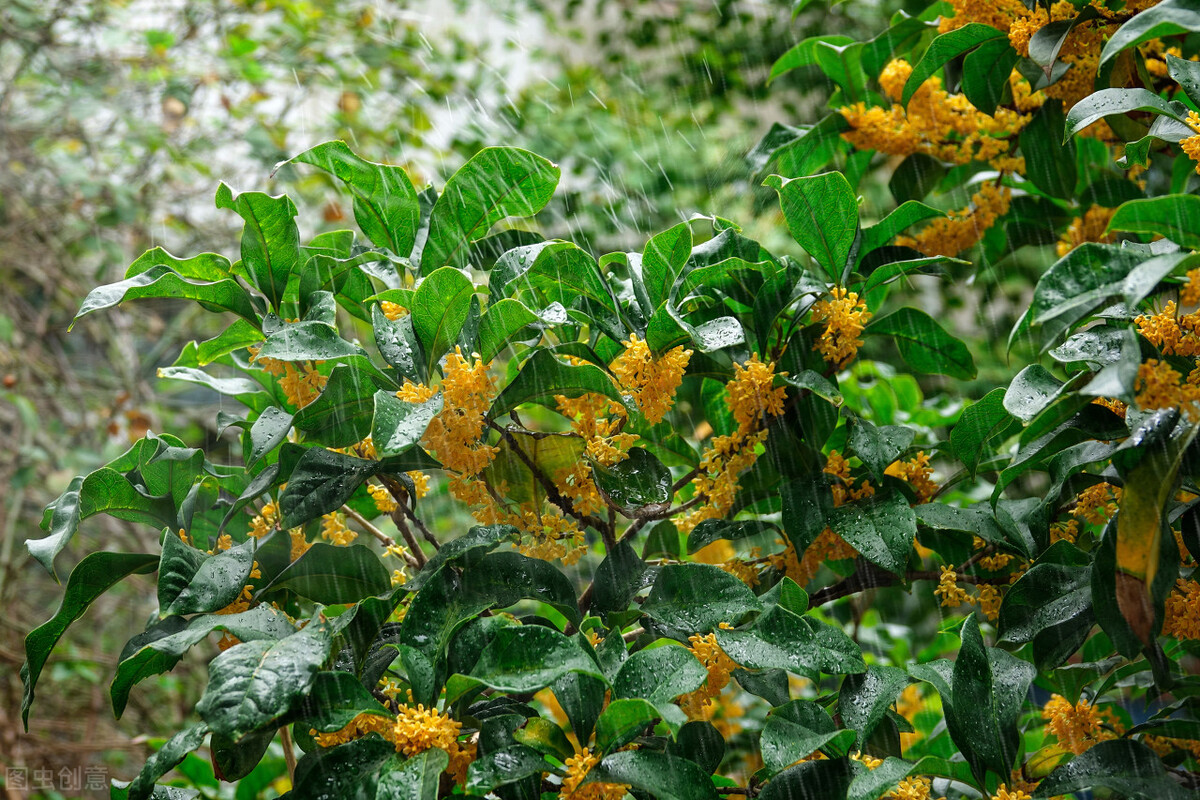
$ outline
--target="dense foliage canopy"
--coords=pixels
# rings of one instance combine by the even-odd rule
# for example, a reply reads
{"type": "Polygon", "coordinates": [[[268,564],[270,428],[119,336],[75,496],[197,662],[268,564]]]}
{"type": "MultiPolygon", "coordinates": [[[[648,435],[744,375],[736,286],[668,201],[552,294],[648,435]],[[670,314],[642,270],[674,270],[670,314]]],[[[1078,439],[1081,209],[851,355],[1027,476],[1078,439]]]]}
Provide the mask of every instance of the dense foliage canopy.
{"type": "Polygon", "coordinates": [[[25,716],[50,651],[93,600],[127,576],[157,571],[157,616],[122,650],[110,694],[118,717],[139,682],[170,670],[205,639],[220,639],[191,723],[166,742],[119,797],[181,796],[190,790],[156,784],[207,741],[214,779],[263,787],[261,757],[278,736],[289,758],[290,797],[434,798],[456,794],[518,798],[876,798],[1193,797],[1200,788],[1199,582],[1192,577],[1200,547],[1200,365],[1200,180],[1200,7],[1192,0],[1034,3],[952,0],[906,15],[866,43],[831,34],[803,40],[776,61],[771,78],[817,68],[835,85],[827,117],[809,126],[776,125],[750,156],[749,167],[776,196],[788,242],[768,248],[723,215],[695,213],[630,250],[599,255],[526,223],[550,203],[562,173],[550,160],[515,146],[481,149],[439,187],[416,187],[403,167],[369,161],[333,140],[282,162],[338,184],[357,227],[302,236],[292,199],[218,186],[215,206],[243,224],[238,254],[179,257],[155,247],[83,301],[79,317],[145,297],[192,300],[224,321],[219,335],[188,344],[159,377],[199,385],[241,404],[219,412],[218,425],[239,442],[241,463],[226,463],[168,433],[148,433],[116,460],[76,480],[48,510],[30,553],[48,570],[88,518],[104,513],[162,531],[158,552],[91,552],[70,573],[59,612],[26,637],[25,716]],[[1007,346],[1031,362],[997,386],[979,385],[975,355],[955,333],[955,319],[909,290],[935,279],[1024,274],[1039,248],[1057,258],[1022,295],[1007,346]],[[895,207],[873,219],[860,199],[884,174],[895,207]]]}

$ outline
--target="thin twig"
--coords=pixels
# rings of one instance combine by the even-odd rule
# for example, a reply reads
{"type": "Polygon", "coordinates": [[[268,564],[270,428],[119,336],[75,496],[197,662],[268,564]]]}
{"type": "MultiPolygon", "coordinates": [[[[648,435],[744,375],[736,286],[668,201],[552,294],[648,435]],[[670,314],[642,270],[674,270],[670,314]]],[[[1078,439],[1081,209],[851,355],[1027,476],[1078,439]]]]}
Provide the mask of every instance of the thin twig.
{"type": "Polygon", "coordinates": [[[289,779],[289,783],[294,782],[294,776],[297,762],[295,757],[292,739],[287,725],[280,727],[281,740],[289,779]]]}
{"type": "Polygon", "coordinates": [[[419,569],[423,568],[427,560],[414,534],[408,526],[404,516],[397,511],[391,514],[393,520],[404,537],[408,545],[415,563],[413,565],[419,569]]]}
{"type": "Polygon", "coordinates": [[[400,509],[409,520],[414,523],[426,541],[431,544],[435,551],[440,549],[440,542],[436,537],[428,528],[423,521],[419,519],[411,509],[407,505],[401,504],[400,509]]]}
{"type": "MultiPolygon", "coordinates": [[[[342,511],[361,526],[369,533],[386,547],[390,548],[395,546],[395,540],[385,534],[360,514],[348,506],[343,506],[342,511]]],[[[420,569],[424,562],[414,555],[405,552],[404,557],[409,566],[420,569]]],[[[410,547],[423,557],[418,548],[413,548],[410,541],[410,547]]]]}

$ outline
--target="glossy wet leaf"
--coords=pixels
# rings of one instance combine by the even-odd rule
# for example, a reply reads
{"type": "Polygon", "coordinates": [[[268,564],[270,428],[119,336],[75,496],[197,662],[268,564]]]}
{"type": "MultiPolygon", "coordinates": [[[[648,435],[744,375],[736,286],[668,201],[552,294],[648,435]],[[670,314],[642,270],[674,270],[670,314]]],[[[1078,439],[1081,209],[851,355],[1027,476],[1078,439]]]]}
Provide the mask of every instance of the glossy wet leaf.
{"type": "Polygon", "coordinates": [[[909,683],[909,676],[900,669],[883,665],[870,665],[865,673],[849,675],[844,679],[838,697],[838,712],[843,725],[857,733],[859,744],[864,746],[900,693],[909,683]]]}
{"type": "Polygon", "coordinates": [[[830,797],[843,797],[848,789],[854,774],[847,759],[840,758],[835,760],[820,760],[802,763],[785,770],[768,782],[759,796],[762,800],[823,800],[830,797]]]}
{"type": "Polygon", "coordinates": [[[937,37],[932,41],[922,58],[914,65],[910,76],[905,83],[901,101],[906,107],[912,97],[925,81],[931,77],[949,61],[991,40],[1006,38],[1003,33],[990,26],[970,21],[968,24],[937,37]]]}
{"type": "Polygon", "coordinates": [[[329,654],[332,639],[321,626],[314,624],[279,641],[259,640],[237,644],[217,656],[209,665],[209,683],[196,707],[197,712],[213,731],[237,741],[250,732],[271,723],[288,712],[308,692],[319,669],[329,654]]]}
{"type": "Polygon", "coordinates": [[[604,680],[599,667],[573,640],[556,631],[536,625],[524,625],[498,631],[495,637],[484,649],[470,676],[495,689],[508,692],[532,692],[547,687],[567,672],[579,672],[604,680]]]}
{"type": "Polygon", "coordinates": [[[84,300],[76,315],[75,320],[93,312],[113,307],[127,300],[154,298],[192,299],[213,307],[236,314],[257,327],[259,320],[248,292],[231,277],[213,281],[200,281],[182,276],[166,265],[160,265],[121,281],[93,289],[84,300]]]}
{"type": "Polygon", "coordinates": [[[896,492],[844,505],[835,509],[827,524],[866,559],[891,572],[901,575],[907,563],[909,551],[916,533],[916,516],[903,496],[896,492]]]}
{"type": "Polygon", "coordinates": [[[1099,743],[1052,772],[1039,785],[1036,796],[1045,797],[1101,788],[1110,790],[1120,795],[1143,800],[1182,800],[1190,795],[1166,772],[1161,759],[1143,743],[1127,739],[1117,739],[1099,743]]]}
{"type": "Polygon", "coordinates": [[[588,772],[585,783],[595,782],[625,784],[644,791],[661,800],[717,800],[718,796],[708,775],[693,762],[663,753],[636,750],[612,753],[606,756],[588,772]]]}
{"type": "Polygon", "coordinates": [[[828,713],[815,702],[808,700],[793,700],[772,710],[763,727],[760,739],[760,747],[764,764],[773,772],[778,772],[799,760],[820,750],[832,757],[839,757],[848,752],[854,746],[855,736],[853,730],[838,730],[828,713]]]}
{"type": "Polygon", "coordinates": [[[597,462],[592,462],[592,476],[597,488],[610,504],[627,517],[635,518],[660,514],[667,510],[672,494],[673,481],[670,471],[653,455],[643,448],[635,447],[628,451],[627,458],[608,468],[597,462]]]}
{"type": "Polygon", "coordinates": [[[276,576],[274,580],[259,591],[266,592],[287,589],[303,597],[325,605],[357,602],[365,598],[386,593],[391,589],[390,571],[372,549],[362,544],[340,546],[319,541],[311,544],[307,551],[276,576]]]}
{"type": "Polygon", "coordinates": [[[865,332],[874,335],[887,336],[894,341],[904,361],[916,371],[929,374],[941,374],[965,380],[973,379],[977,373],[974,361],[966,345],[960,340],[949,334],[931,317],[923,311],[906,306],[886,316],[870,322],[865,332]]]}
{"type": "Polygon", "coordinates": [[[695,690],[707,680],[709,674],[688,648],[666,645],[634,652],[624,663],[611,684],[615,698],[643,698],[655,705],[668,704],[678,696],[695,690]]]}
{"type": "Polygon", "coordinates": [[[246,542],[204,558],[195,572],[167,607],[160,609],[160,616],[213,612],[226,607],[239,597],[250,575],[256,541],[252,539],[246,542]]]}
{"type": "Polygon", "coordinates": [[[1000,640],[1021,644],[1032,641],[1035,664],[1043,671],[1059,666],[1080,646],[1095,623],[1091,600],[1091,560],[1077,548],[1064,540],[1049,547],[1038,560],[1008,591],[1001,606],[998,627],[1000,640]]]}
{"type": "Polygon", "coordinates": [[[201,723],[185,728],[172,736],[149,759],[128,787],[128,800],[144,800],[150,797],[155,789],[155,782],[174,768],[190,753],[201,746],[209,731],[207,726],[201,723]]]}
{"type": "Polygon", "coordinates": [[[750,589],[739,579],[712,565],[694,564],[669,564],[660,568],[650,593],[642,607],[642,612],[670,628],[686,633],[707,632],[717,627],[721,622],[734,623],[747,613],[761,609],[761,604],[750,589]]]}
{"type": "Polygon", "coordinates": [[[781,668],[805,676],[812,676],[820,672],[831,674],[859,673],[866,669],[860,648],[840,629],[805,616],[800,616],[780,606],[775,606],[759,617],[749,630],[716,630],[718,642],[727,655],[744,668],[755,669],[781,668]]]}
{"type": "Polygon", "coordinates": [[[602,394],[619,403],[624,404],[624,399],[613,381],[604,370],[591,364],[570,365],[559,360],[549,350],[539,349],[522,365],[520,371],[500,393],[489,412],[491,418],[501,417],[523,404],[531,402],[554,406],[554,396],[577,397],[590,393],[602,394]]]}
{"type": "Polygon", "coordinates": [[[377,455],[384,456],[400,454],[406,452],[420,441],[430,422],[443,408],[443,400],[440,392],[422,404],[412,404],[398,399],[394,392],[380,390],[375,393],[373,399],[373,414],[370,431],[377,455]]]}
{"type": "Polygon", "coordinates": [[[75,567],[69,576],[62,601],[53,617],[29,633],[25,638],[25,661],[21,668],[21,674],[25,689],[22,707],[22,720],[26,727],[36,685],[50,653],[69,626],[83,615],[94,600],[130,574],[144,574],[152,571],[159,559],[154,554],[131,554],[104,552],[97,552],[85,556],[75,567]]]}
{"type": "Polygon", "coordinates": [[[286,195],[273,197],[260,192],[247,192],[235,195],[229,187],[221,182],[216,195],[216,208],[232,210],[244,219],[244,224],[241,242],[241,256],[243,268],[248,272],[258,290],[265,295],[273,308],[279,309],[290,276],[302,264],[299,235],[295,219],[298,210],[286,195]]]}

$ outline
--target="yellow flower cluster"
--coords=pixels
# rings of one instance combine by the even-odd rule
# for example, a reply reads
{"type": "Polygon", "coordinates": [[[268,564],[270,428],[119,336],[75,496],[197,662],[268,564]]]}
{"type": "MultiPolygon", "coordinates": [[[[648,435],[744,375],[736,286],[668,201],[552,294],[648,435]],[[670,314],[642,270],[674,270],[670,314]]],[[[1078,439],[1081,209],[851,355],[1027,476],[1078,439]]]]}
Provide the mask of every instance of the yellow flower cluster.
{"type": "MultiPolygon", "coordinates": [[[[451,475],[448,488],[451,495],[468,506],[483,506],[483,514],[490,517],[492,500],[479,474],[490,465],[499,448],[485,442],[486,416],[496,392],[496,383],[488,374],[491,365],[476,357],[472,363],[463,357],[460,346],[444,360],[442,380],[440,386],[443,398],[443,408],[430,422],[422,438],[422,445],[434,454],[451,475]]],[[[437,393],[432,387],[407,381],[397,393],[399,399],[416,404],[426,402],[437,393]]],[[[428,490],[428,476],[418,471],[408,473],[414,482],[417,496],[423,496],[428,490]]]]}
{"type": "Polygon", "coordinates": [[[320,747],[331,747],[375,732],[393,744],[397,752],[411,757],[432,748],[442,749],[451,757],[447,771],[460,785],[465,783],[467,769],[476,756],[476,745],[472,743],[463,744],[458,741],[461,731],[461,723],[433,708],[427,709],[422,705],[401,707],[396,718],[362,712],[340,730],[328,733],[310,732],[320,747]]]}
{"type": "Polygon", "coordinates": [[[1200,761],[1200,741],[1147,735],[1143,735],[1140,740],[1161,757],[1165,757],[1179,750],[1189,753],[1193,759],[1200,761]]]}
{"type": "Polygon", "coordinates": [[[1081,244],[1087,242],[1110,243],[1114,241],[1114,235],[1107,233],[1107,227],[1116,210],[1097,205],[1091,205],[1081,217],[1074,218],[1060,239],[1056,246],[1058,256],[1063,257],[1081,244]]]}
{"type": "Polygon", "coordinates": [[[611,363],[612,371],[624,389],[632,394],[643,416],[652,424],[660,422],[674,405],[676,391],[681,384],[684,373],[693,351],[678,346],[655,358],[645,341],[640,340],[636,334],[632,334],[629,340],[623,342],[626,350],[611,363]]]}
{"type": "Polygon", "coordinates": [[[942,607],[954,607],[964,604],[974,604],[977,600],[957,584],[957,572],[954,565],[942,565],[938,586],[934,589],[934,594],[940,598],[942,607]]]}
{"type": "Polygon", "coordinates": [[[1176,580],[1176,586],[1166,599],[1163,627],[1163,634],[1179,639],[1200,639],[1200,583],[1196,580],[1186,580],[1181,578],[1176,580]]]}
{"type": "Polygon", "coordinates": [[[559,800],[620,800],[624,798],[629,787],[624,785],[595,782],[581,786],[588,773],[601,759],[590,751],[592,750],[584,749],[576,755],[568,758],[565,763],[567,770],[559,794],[559,800]]]}
{"type": "Polygon", "coordinates": [[[350,544],[357,538],[358,534],[346,527],[343,515],[337,512],[331,512],[323,515],[321,533],[322,538],[338,546],[346,546],[350,544]]]}
{"type": "Polygon", "coordinates": [[[395,499],[385,487],[381,485],[368,484],[367,489],[375,504],[377,511],[382,514],[389,514],[394,511],[398,510],[398,505],[395,499]]]}
{"type": "Polygon", "coordinates": [[[408,310],[402,306],[393,302],[381,301],[380,308],[385,317],[389,320],[394,321],[399,319],[408,314],[408,310]]]}
{"type": "Polygon", "coordinates": [[[895,239],[896,245],[911,247],[928,256],[942,255],[954,256],[978,243],[985,233],[997,219],[1008,211],[1011,199],[1011,190],[993,183],[985,183],[971,198],[971,205],[953,213],[948,217],[935,219],[913,236],[900,236],[895,239]]]}
{"type": "MultiPolygon", "coordinates": [[[[529,535],[529,539],[524,539],[517,549],[524,555],[549,561],[560,560],[565,565],[575,564],[586,552],[586,543],[584,532],[575,521],[554,512],[539,514],[530,510],[524,510],[518,526],[529,535]]],[[[509,524],[513,524],[517,520],[510,520],[509,524]]]]}
{"type": "Polygon", "coordinates": [[[1127,412],[1127,404],[1118,399],[1112,398],[1097,397],[1091,403],[1107,408],[1119,417],[1124,418],[1127,412]]]}
{"type": "Polygon", "coordinates": [[[1100,709],[1082,698],[1074,705],[1058,694],[1053,694],[1042,710],[1041,716],[1046,722],[1047,729],[1056,737],[1063,748],[1077,755],[1082,753],[1099,742],[1114,739],[1123,733],[1123,727],[1109,708],[1100,709]]]}
{"type": "Polygon", "coordinates": [[[992,795],[991,800],[1033,800],[1031,795],[1021,789],[1009,789],[1005,784],[1001,784],[997,789],[996,793],[992,795]]]}
{"type": "Polygon", "coordinates": [[[930,800],[932,789],[932,780],[922,775],[903,779],[893,791],[884,796],[884,800],[930,800]]]}
{"type": "Polygon", "coordinates": [[[919,505],[929,502],[939,489],[937,483],[932,480],[932,469],[929,464],[929,455],[923,451],[919,451],[910,460],[893,462],[886,468],[885,474],[901,479],[910,484],[917,496],[919,505]]]}
{"type": "Polygon", "coordinates": [[[912,73],[912,66],[902,58],[887,63],[879,77],[880,86],[893,104],[889,108],[869,107],[861,102],[844,106],[839,111],[852,129],[842,136],[858,149],[879,151],[890,155],[905,156],[920,152],[951,163],[964,164],[974,161],[987,162],[997,169],[1006,170],[1018,166],[1009,152],[1018,132],[1028,123],[1030,116],[1004,107],[997,108],[993,117],[978,111],[964,95],[945,92],[940,77],[931,77],[913,94],[906,109],[901,103],[904,87],[912,73]]]}
{"type": "Polygon", "coordinates": [[[1200,384],[1200,368],[1194,369],[1185,382],[1182,375],[1165,361],[1150,359],[1139,366],[1138,376],[1135,385],[1136,393],[1135,400],[1138,406],[1146,411],[1164,408],[1179,408],[1191,419],[1196,419],[1200,411],[1200,384]]]}
{"type": "Polygon", "coordinates": [[[727,394],[726,401],[739,427],[732,435],[715,437],[701,459],[699,473],[692,483],[696,493],[703,500],[700,505],[677,520],[676,525],[680,531],[687,533],[703,520],[724,518],[733,506],[736,497],[739,475],[753,466],[758,457],[758,447],[764,443],[768,432],[762,426],[765,415],[778,416],[784,411],[785,387],[772,387],[775,373],[775,362],[763,363],[755,353],[744,365],[734,364],[735,375],[726,385],[727,394]]]}
{"type": "Polygon", "coordinates": [[[1102,482],[1093,485],[1078,493],[1070,513],[1074,517],[1090,524],[1099,525],[1104,525],[1116,514],[1122,491],[1121,487],[1116,487],[1106,482],[1102,482]]]}
{"type": "Polygon", "coordinates": [[[312,546],[307,540],[301,528],[294,528],[289,531],[290,543],[290,560],[295,561],[306,552],[312,546]]]}
{"type": "MultiPolygon", "coordinates": [[[[732,671],[739,666],[723,650],[718,643],[714,633],[704,635],[696,634],[689,637],[690,647],[692,653],[708,671],[708,679],[698,689],[679,698],[679,704],[691,720],[704,719],[705,708],[712,705],[713,699],[718,697],[730,681],[732,671]]],[[[722,623],[721,628],[729,628],[728,624],[722,623]]]]}
{"type": "Polygon", "coordinates": [[[263,507],[258,515],[252,518],[249,536],[256,538],[264,537],[274,529],[278,521],[279,511],[276,503],[272,502],[267,502],[263,507]]]}
{"type": "MultiPolygon", "coordinates": [[[[998,552],[988,556],[981,557],[978,563],[984,570],[995,572],[1002,570],[1013,560],[1014,556],[1007,553],[998,552]]],[[[973,537],[973,546],[975,550],[982,550],[987,547],[987,543],[977,535],[973,537]]]]}
{"type": "Polygon", "coordinates": [[[818,301],[813,308],[813,321],[825,323],[825,329],[813,348],[820,352],[825,360],[839,370],[847,366],[864,342],[858,338],[872,315],[867,309],[865,303],[860,302],[857,294],[835,286],[831,291],[831,299],[818,301]]]}
{"type": "Polygon", "coordinates": [[[1134,320],[1140,334],[1161,350],[1164,355],[1176,355],[1190,357],[1200,356],[1200,312],[1184,315],[1176,318],[1177,307],[1174,301],[1168,301],[1161,312],[1153,314],[1141,314],[1134,320]]]}
{"type": "Polygon", "coordinates": [[[1186,272],[1187,282],[1180,291],[1180,306],[1185,307],[1191,307],[1200,304],[1200,268],[1196,268],[1186,272]]]}
{"type": "MultiPolygon", "coordinates": [[[[589,458],[605,466],[611,466],[625,459],[629,448],[640,438],[636,435],[620,432],[626,421],[625,409],[618,403],[601,394],[589,393],[572,399],[561,395],[555,395],[557,410],[570,421],[572,431],[586,442],[585,452],[589,458]]],[[[572,508],[579,514],[595,514],[607,506],[593,482],[590,464],[584,460],[579,460],[554,477],[557,489],[572,501],[572,508]]]]}
{"type": "Polygon", "coordinates": [[[323,361],[311,361],[299,362],[299,370],[295,364],[274,359],[258,357],[259,347],[248,347],[251,356],[250,363],[256,363],[267,373],[280,378],[279,384],[285,395],[287,402],[300,410],[316,399],[327,382],[328,376],[319,372],[317,368],[323,361]]]}

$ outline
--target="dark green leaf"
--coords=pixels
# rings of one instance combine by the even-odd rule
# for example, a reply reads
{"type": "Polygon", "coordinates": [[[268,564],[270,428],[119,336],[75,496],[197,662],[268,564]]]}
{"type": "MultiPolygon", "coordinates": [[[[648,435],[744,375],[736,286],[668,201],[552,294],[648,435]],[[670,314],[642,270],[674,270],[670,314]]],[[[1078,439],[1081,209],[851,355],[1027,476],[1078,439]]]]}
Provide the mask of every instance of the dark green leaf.
{"type": "Polygon", "coordinates": [[[1039,785],[1034,797],[1048,797],[1098,789],[1108,789],[1121,796],[1146,800],[1183,800],[1191,796],[1166,771],[1160,758],[1144,744],[1128,739],[1117,739],[1099,743],[1052,772],[1039,785]]]}
{"type": "Polygon", "coordinates": [[[761,610],[761,604],[744,582],[715,566],[694,564],[665,564],[659,571],[650,593],[641,610],[659,622],[677,631],[689,634],[706,632],[716,628],[720,622],[734,623],[749,612],[761,610]]]}
{"type": "MultiPolygon", "coordinates": [[[[315,749],[303,757],[296,766],[292,791],[286,796],[292,800],[374,800],[381,770],[386,764],[398,761],[394,745],[374,734],[327,749],[315,749]]],[[[417,756],[442,761],[448,764],[448,758],[443,751],[432,749],[417,756]]],[[[431,800],[427,794],[415,794],[417,800],[431,800]]],[[[397,792],[383,797],[396,798],[405,796],[397,792]]]]}
{"type": "Polygon", "coordinates": [[[709,775],[693,762],[667,754],[644,750],[611,753],[588,772],[585,783],[597,782],[629,785],[648,793],[659,800],[719,800],[709,775]]]}
{"type": "Polygon", "coordinates": [[[49,519],[43,521],[43,527],[49,529],[49,535],[40,539],[27,539],[25,544],[32,557],[46,569],[56,581],[60,582],[54,566],[54,559],[76,534],[80,520],[80,493],[84,478],[81,476],[74,477],[64,492],[47,508],[49,519]]]}
{"type": "Polygon", "coordinates": [[[377,454],[381,456],[396,455],[406,452],[420,441],[430,422],[443,409],[443,400],[440,392],[422,404],[412,404],[399,400],[394,393],[380,390],[374,394],[374,410],[371,426],[371,435],[377,454]]]}
{"type": "Polygon", "coordinates": [[[880,665],[871,665],[865,673],[848,675],[844,678],[838,701],[838,711],[842,724],[857,733],[859,746],[863,747],[900,693],[909,683],[909,676],[901,669],[880,665]]]}
{"type": "Polygon", "coordinates": [[[628,743],[645,731],[649,725],[659,719],[660,713],[652,703],[640,698],[612,700],[598,718],[595,731],[597,750],[602,753],[607,753],[628,743]]]}
{"type": "Polygon", "coordinates": [[[854,747],[855,733],[849,730],[838,730],[827,712],[816,703],[808,700],[795,700],[772,710],[763,727],[760,741],[761,753],[765,766],[772,772],[778,772],[819,750],[825,750],[831,757],[840,757],[854,747]]]}
{"type": "Polygon", "coordinates": [[[26,727],[35,687],[46,661],[55,645],[69,626],[83,615],[94,600],[128,575],[152,572],[159,559],[156,555],[97,552],[84,557],[71,572],[59,608],[53,617],[29,633],[25,638],[26,659],[20,671],[25,687],[21,718],[26,727]]]}
{"type": "Polygon", "coordinates": [[[334,366],[320,395],[296,413],[294,420],[295,427],[306,434],[306,442],[319,442],[329,447],[347,447],[360,441],[371,433],[373,396],[378,386],[369,374],[361,371],[354,365],[342,363],[334,366]]]}
{"type": "Polygon", "coordinates": [[[642,264],[642,278],[652,307],[656,308],[667,299],[673,284],[691,255],[693,239],[690,225],[684,221],[648,240],[643,251],[642,264]]]}
{"type": "Polygon", "coordinates": [[[514,783],[527,777],[537,775],[540,780],[541,773],[549,771],[550,765],[540,753],[526,745],[515,744],[482,754],[472,762],[468,770],[466,788],[469,793],[482,795],[504,785],[514,783]]]}
{"type": "Polygon", "coordinates": [[[187,583],[167,607],[160,609],[160,616],[214,612],[227,606],[239,597],[249,577],[257,540],[251,539],[227,550],[205,557],[187,583]]]}
{"type": "Polygon", "coordinates": [[[962,81],[962,92],[981,113],[992,115],[1004,97],[1013,68],[1021,56],[1005,38],[989,39],[967,54],[963,62],[962,81]]]}
{"type": "Polygon", "coordinates": [[[327,605],[357,602],[367,597],[384,594],[391,589],[390,574],[375,552],[361,544],[338,546],[322,542],[314,542],[308,550],[285,569],[267,586],[261,589],[260,593],[286,588],[302,597],[327,605]]]}
{"type": "Polygon", "coordinates": [[[635,652],[625,662],[612,683],[614,698],[643,698],[658,706],[668,704],[678,696],[695,690],[707,680],[709,674],[689,649],[679,646],[665,645],[635,652]]]}
{"type": "Polygon", "coordinates": [[[696,526],[689,535],[687,546],[689,554],[694,553],[706,546],[718,540],[727,540],[734,541],[755,536],[776,529],[772,524],[761,520],[743,521],[733,521],[713,519],[703,521],[696,526]]]}
{"type": "Polygon", "coordinates": [[[624,405],[624,399],[615,384],[605,371],[591,364],[569,365],[557,359],[549,350],[539,349],[522,365],[520,371],[498,396],[489,412],[491,418],[499,417],[526,403],[534,402],[550,404],[556,394],[572,398],[591,393],[602,394],[624,405]]]}
{"type": "Polygon", "coordinates": [[[806,616],[799,616],[781,606],[775,606],[760,616],[750,630],[716,630],[717,639],[723,650],[740,666],[750,669],[766,669],[779,668],[811,677],[818,672],[841,674],[862,672],[866,669],[860,648],[840,629],[806,616]]]}
{"type": "Polygon", "coordinates": [[[898,493],[889,494],[847,504],[834,509],[827,521],[828,526],[840,535],[866,559],[895,574],[903,574],[916,532],[916,516],[903,496],[898,493]]]}
{"type": "Polygon", "coordinates": [[[534,692],[546,687],[568,672],[579,672],[603,680],[599,667],[575,641],[551,629],[534,625],[524,625],[500,630],[485,648],[471,673],[471,677],[492,688],[507,692],[534,692]]]}
{"type": "Polygon", "coordinates": [[[1019,139],[1021,151],[1025,159],[1027,175],[1037,187],[1051,196],[1066,199],[1073,198],[1077,179],[1075,144],[1073,139],[1063,137],[1065,123],[1061,101],[1052,100],[1043,104],[1030,121],[1021,131],[1019,139]]]}
{"type": "Polygon", "coordinates": [[[1119,29],[1105,44],[1100,57],[1100,65],[1104,64],[1125,50],[1147,41],[1177,34],[1185,34],[1200,30],[1200,11],[1191,0],[1162,0],[1164,1],[1135,15],[1119,29]]]}
{"type": "Polygon", "coordinates": [[[269,724],[289,711],[296,702],[307,694],[317,673],[329,654],[331,639],[327,631],[317,624],[312,625],[279,641],[261,640],[239,643],[219,655],[209,664],[209,684],[195,708],[212,730],[237,741],[250,732],[269,724]]]}
{"type": "Polygon", "coordinates": [[[672,477],[670,472],[658,459],[643,448],[637,447],[629,449],[627,458],[608,468],[598,462],[592,462],[592,474],[596,485],[602,496],[615,508],[627,517],[634,518],[658,515],[667,510],[672,496],[672,477]]]}
{"type": "MultiPolygon", "coordinates": [[[[888,186],[893,196],[902,205],[888,217],[894,215],[909,202],[922,200],[938,186],[945,174],[945,168],[939,160],[923,153],[914,153],[905,158],[897,167],[889,179],[888,186]]],[[[877,233],[871,233],[880,226],[873,226],[864,230],[864,252],[868,252],[889,242],[903,227],[892,231],[890,237],[884,237],[877,233]]],[[[940,215],[944,212],[939,212],[931,216],[940,215]]],[[[913,220],[912,224],[921,220],[913,220]]]]}
{"type": "Polygon", "coordinates": [[[155,790],[154,782],[180,764],[187,755],[201,746],[209,731],[207,726],[201,723],[181,730],[166,741],[160,749],[149,758],[142,769],[129,786],[128,795],[129,800],[147,800],[155,790]]]}
{"type": "Polygon", "coordinates": [[[965,409],[950,434],[950,444],[955,454],[966,467],[969,473],[974,475],[979,463],[985,454],[986,448],[993,438],[1009,428],[1012,418],[1004,408],[1005,388],[995,388],[982,398],[965,409]]]}
{"type": "Polygon", "coordinates": [[[1189,249],[1200,249],[1200,196],[1186,194],[1174,194],[1160,197],[1129,201],[1118,208],[1109,225],[1109,229],[1140,233],[1159,234],[1189,249]]]}
{"type": "Polygon", "coordinates": [[[340,508],[367,478],[380,469],[380,463],[333,452],[317,445],[307,449],[296,464],[286,488],[279,498],[281,516],[280,527],[285,530],[298,526],[340,508]]]}
{"type": "Polygon", "coordinates": [[[997,39],[1007,39],[1006,34],[989,26],[978,23],[969,23],[964,26],[939,36],[932,41],[919,62],[913,68],[912,72],[905,85],[902,96],[902,104],[907,106],[912,96],[922,84],[951,60],[990,40],[997,39]]]}
{"type": "Polygon", "coordinates": [[[870,322],[865,331],[870,334],[889,336],[895,341],[901,355],[909,366],[918,371],[929,374],[942,374],[965,380],[973,379],[976,374],[975,364],[969,350],[963,342],[947,333],[931,316],[917,309],[905,306],[884,317],[870,322]]]}
{"type": "Polygon", "coordinates": [[[883,482],[885,469],[901,455],[912,443],[915,433],[911,428],[903,426],[876,426],[864,418],[855,415],[848,418],[848,444],[850,448],[868,468],[878,482],[883,482]]]}
{"type": "Polygon", "coordinates": [[[841,798],[845,796],[854,774],[847,759],[840,758],[836,760],[821,760],[801,763],[784,771],[768,782],[759,796],[760,800],[829,800],[829,798],[841,798]]]}
{"type": "Polygon", "coordinates": [[[250,452],[246,464],[248,469],[265,456],[274,450],[286,440],[293,423],[293,416],[277,406],[268,406],[259,416],[250,427],[250,452]]]}
{"type": "Polygon", "coordinates": [[[887,757],[884,762],[873,769],[859,773],[850,784],[846,796],[848,800],[876,800],[895,787],[914,770],[914,765],[894,757],[887,757]]]}

